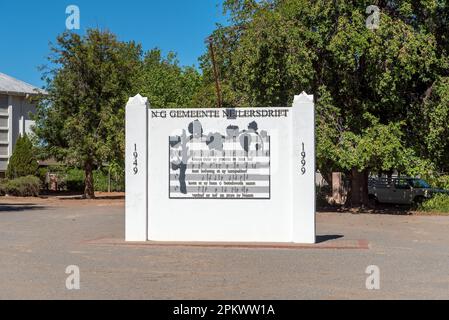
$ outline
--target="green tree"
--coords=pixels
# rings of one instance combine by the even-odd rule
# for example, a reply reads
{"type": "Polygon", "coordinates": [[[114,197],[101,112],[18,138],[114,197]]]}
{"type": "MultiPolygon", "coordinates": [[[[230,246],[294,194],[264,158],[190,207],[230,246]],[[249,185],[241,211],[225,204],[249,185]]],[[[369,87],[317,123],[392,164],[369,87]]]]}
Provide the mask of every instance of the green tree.
{"type": "Polygon", "coordinates": [[[51,46],[52,53],[49,57],[50,66],[45,76],[48,95],[42,98],[35,118],[36,124],[34,129],[47,156],[53,156],[70,164],[82,167],[85,173],[85,197],[94,198],[93,169],[105,162],[123,159],[125,140],[125,107],[128,97],[136,94],[137,76],[141,67],[141,46],[133,42],[120,42],[112,32],[91,29],[83,36],[67,32],[57,37],[56,44],[51,46]]]}
{"type": "Polygon", "coordinates": [[[414,124],[419,131],[420,142],[422,141],[426,151],[428,158],[433,159],[441,172],[449,172],[449,127],[448,123],[449,115],[449,77],[442,77],[436,81],[429,91],[424,101],[424,106],[421,121],[414,124]]]}
{"type": "Polygon", "coordinates": [[[6,173],[7,178],[12,179],[34,175],[36,175],[39,166],[34,153],[33,146],[26,133],[22,136],[19,136],[16,142],[13,153],[9,161],[6,173]]]}
{"type": "MultiPolygon", "coordinates": [[[[443,93],[448,88],[443,79],[448,76],[448,48],[449,38],[445,29],[449,21],[449,4],[445,1],[385,1],[267,0],[263,1],[243,0],[226,0],[225,5],[231,16],[231,26],[219,26],[213,35],[222,82],[233,95],[224,95],[227,104],[244,107],[289,105],[294,95],[304,91],[315,94],[317,113],[317,148],[318,168],[328,177],[332,171],[342,170],[353,176],[366,176],[370,172],[398,170],[402,172],[413,171],[423,167],[425,157],[442,163],[447,149],[447,125],[442,125],[446,115],[447,95],[443,93]],[[366,27],[366,7],[374,4],[380,8],[380,24],[378,29],[371,30],[366,27]]],[[[207,53],[201,59],[205,82],[212,83],[211,69],[207,53]]]]}
{"type": "Polygon", "coordinates": [[[142,70],[140,74],[138,89],[141,95],[148,97],[152,107],[169,108],[194,107],[195,102],[194,98],[200,88],[202,82],[200,73],[194,67],[181,67],[176,57],[176,54],[172,52],[167,55],[167,57],[163,57],[159,49],[153,49],[146,53],[143,61],[142,70]]]}

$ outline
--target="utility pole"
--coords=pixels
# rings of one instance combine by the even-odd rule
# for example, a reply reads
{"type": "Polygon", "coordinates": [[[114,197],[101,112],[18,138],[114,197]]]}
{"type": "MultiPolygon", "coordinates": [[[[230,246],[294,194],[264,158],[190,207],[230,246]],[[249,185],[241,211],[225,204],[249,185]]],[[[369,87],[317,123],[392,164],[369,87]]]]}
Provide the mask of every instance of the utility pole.
{"type": "Polygon", "coordinates": [[[222,99],[221,86],[218,71],[217,64],[216,66],[215,52],[213,40],[213,37],[209,37],[205,40],[209,45],[209,49],[210,51],[213,70],[215,81],[217,100],[217,108],[222,108],[222,99]]]}

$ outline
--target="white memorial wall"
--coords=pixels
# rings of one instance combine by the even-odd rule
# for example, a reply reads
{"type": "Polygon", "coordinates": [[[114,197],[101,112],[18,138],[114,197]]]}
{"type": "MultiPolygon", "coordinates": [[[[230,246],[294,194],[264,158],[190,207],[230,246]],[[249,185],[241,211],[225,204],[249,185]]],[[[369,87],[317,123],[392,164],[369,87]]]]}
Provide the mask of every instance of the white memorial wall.
{"type": "Polygon", "coordinates": [[[315,115],[313,97],[304,93],[294,98],[293,108],[186,109],[151,109],[146,98],[139,95],[130,99],[126,108],[126,241],[223,242],[256,242],[315,243],[315,115]]]}

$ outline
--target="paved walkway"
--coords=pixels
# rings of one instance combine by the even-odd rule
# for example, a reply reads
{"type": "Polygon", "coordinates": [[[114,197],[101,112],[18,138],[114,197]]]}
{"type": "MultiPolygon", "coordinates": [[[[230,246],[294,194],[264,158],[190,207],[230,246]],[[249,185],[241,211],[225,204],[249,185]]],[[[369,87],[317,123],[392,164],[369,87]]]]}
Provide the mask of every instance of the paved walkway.
{"type": "Polygon", "coordinates": [[[123,242],[124,218],[124,202],[119,198],[112,200],[105,199],[95,201],[73,200],[56,200],[0,199],[0,299],[236,299],[432,299],[449,298],[449,217],[400,216],[384,215],[359,215],[328,213],[318,213],[318,231],[320,244],[313,246],[284,247],[276,245],[255,246],[251,244],[231,245],[201,244],[128,244],[123,242]],[[81,273],[81,291],[66,290],[66,268],[69,264],[79,266],[81,273]],[[381,273],[381,289],[377,291],[366,290],[366,267],[377,264],[381,273]]]}

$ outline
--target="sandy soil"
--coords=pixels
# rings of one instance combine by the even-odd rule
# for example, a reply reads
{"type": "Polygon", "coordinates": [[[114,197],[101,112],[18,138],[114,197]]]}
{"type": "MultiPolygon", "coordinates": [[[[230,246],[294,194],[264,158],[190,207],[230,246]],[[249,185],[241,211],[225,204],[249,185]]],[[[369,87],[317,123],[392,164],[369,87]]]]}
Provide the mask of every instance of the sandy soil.
{"type": "Polygon", "coordinates": [[[52,195],[36,197],[0,197],[0,205],[18,205],[41,206],[68,206],[72,207],[85,206],[124,206],[125,202],[125,193],[108,193],[96,192],[96,199],[92,200],[83,199],[82,196],[76,195],[71,196],[65,195],[52,195]]]}

